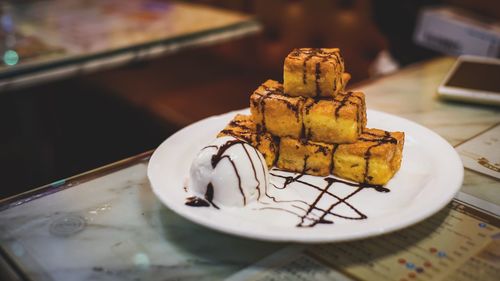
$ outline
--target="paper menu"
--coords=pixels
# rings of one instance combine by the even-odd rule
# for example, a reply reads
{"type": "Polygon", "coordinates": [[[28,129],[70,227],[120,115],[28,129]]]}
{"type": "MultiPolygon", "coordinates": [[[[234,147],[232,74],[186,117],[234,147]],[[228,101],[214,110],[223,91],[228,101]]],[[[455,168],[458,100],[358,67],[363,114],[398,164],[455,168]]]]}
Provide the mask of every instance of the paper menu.
{"type": "Polygon", "coordinates": [[[395,233],[369,239],[343,243],[314,245],[310,246],[292,246],[271,256],[231,277],[229,280],[396,280],[400,281],[409,280],[497,280],[500,275],[500,219],[495,215],[483,211],[455,199],[452,203],[432,217],[414,226],[395,233]]]}
{"type": "Polygon", "coordinates": [[[456,147],[457,152],[459,153],[465,167],[496,178],[500,180],[500,124],[497,125],[480,134],[456,147]]]}

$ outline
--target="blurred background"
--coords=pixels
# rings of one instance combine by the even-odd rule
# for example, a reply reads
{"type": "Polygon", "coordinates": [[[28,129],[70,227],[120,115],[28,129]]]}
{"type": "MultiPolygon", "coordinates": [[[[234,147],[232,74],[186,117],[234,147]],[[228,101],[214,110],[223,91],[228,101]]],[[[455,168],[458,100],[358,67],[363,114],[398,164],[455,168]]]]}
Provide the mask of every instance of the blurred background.
{"type": "MultiPolygon", "coordinates": [[[[283,58],[295,47],[340,47],[347,70],[352,75],[351,88],[362,81],[390,74],[403,67],[439,56],[465,53],[452,38],[446,38],[447,33],[437,36],[416,36],[425,33],[433,19],[453,20],[489,29],[497,45],[488,48],[483,55],[498,57],[500,40],[496,37],[500,15],[499,1],[480,0],[418,1],[321,0],[309,1],[263,0],[136,1],[63,1],[3,1],[0,5],[1,24],[0,41],[3,63],[0,74],[0,123],[0,199],[155,148],[166,138],[184,126],[209,116],[247,107],[249,94],[265,79],[282,80],[283,58]],[[87,39],[94,34],[81,33],[85,26],[90,25],[89,30],[99,31],[111,25],[125,37],[133,34],[128,25],[111,19],[119,12],[145,23],[146,30],[165,15],[172,18],[167,25],[156,25],[159,29],[172,30],[182,23],[189,27],[201,25],[202,18],[190,13],[188,9],[168,15],[168,11],[177,9],[176,2],[199,7],[234,12],[238,15],[248,15],[260,25],[258,31],[201,44],[193,44],[188,48],[171,48],[169,52],[149,59],[133,59],[123,64],[91,71],[76,71],[70,75],[52,75],[51,79],[36,79],[36,83],[11,82],[29,72],[43,73],[45,62],[34,64],[32,57],[42,54],[49,59],[67,50],[51,45],[45,39],[57,36],[49,32],[41,34],[42,28],[24,19],[35,18],[48,29],[87,39]],[[68,21],[77,27],[68,31],[68,21]],[[461,17],[450,16],[450,11],[457,12],[461,17]],[[66,13],[69,3],[74,14],[66,13]],[[105,22],[98,19],[98,15],[104,15],[105,22]]],[[[104,35],[90,42],[96,45],[108,39],[109,33],[104,35]]],[[[78,42],[88,42],[75,38],[74,49],[82,48],[78,42]]],[[[439,27],[434,24],[429,27],[439,33],[439,27]]]]}

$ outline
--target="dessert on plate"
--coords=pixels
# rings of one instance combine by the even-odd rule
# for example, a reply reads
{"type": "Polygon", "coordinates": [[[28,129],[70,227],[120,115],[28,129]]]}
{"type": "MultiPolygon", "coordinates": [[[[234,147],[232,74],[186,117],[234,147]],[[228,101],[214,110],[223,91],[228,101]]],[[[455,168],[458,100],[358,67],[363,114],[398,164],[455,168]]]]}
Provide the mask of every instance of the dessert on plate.
{"type": "Polygon", "coordinates": [[[218,139],[213,143],[203,148],[193,163],[190,174],[197,196],[188,200],[187,204],[204,206],[222,204],[244,206],[251,200],[258,198],[267,187],[269,174],[268,169],[275,167],[284,171],[323,177],[332,175],[355,182],[361,187],[380,187],[388,182],[400,168],[404,143],[404,132],[390,132],[374,128],[366,128],[367,120],[365,94],[359,91],[344,91],[350,76],[345,70],[344,63],[338,48],[302,48],[293,50],[284,60],[284,83],[268,79],[250,95],[250,115],[238,115],[217,135],[218,139]],[[220,193],[241,194],[229,196],[228,200],[214,199],[214,194],[220,193]],[[224,191],[230,188],[235,190],[224,191]]]}

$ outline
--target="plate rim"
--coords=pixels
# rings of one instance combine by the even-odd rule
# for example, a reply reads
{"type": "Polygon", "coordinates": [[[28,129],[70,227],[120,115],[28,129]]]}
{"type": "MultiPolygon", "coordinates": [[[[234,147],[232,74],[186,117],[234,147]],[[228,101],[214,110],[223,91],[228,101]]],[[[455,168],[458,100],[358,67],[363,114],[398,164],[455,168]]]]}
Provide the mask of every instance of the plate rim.
{"type": "Polygon", "coordinates": [[[177,208],[167,200],[164,200],[161,188],[155,184],[153,166],[158,160],[160,152],[167,145],[169,141],[189,130],[204,123],[210,123],[213,119],[228,118],[229,121],[231,117],[237,114],[249,114],[249,108],[232,111],[223,114],[211,116],[198,121],[187,126],[178,131],[163,141],[154,151],[148,163],[147,172],[147,176],[153,192],[160,202],[172,211],[180,216],[185,218],[193,223],[209,228],[218,232],[256,240],[276,242],[322,243],[329,242],[342,242],[374,237],[389,233],[409,227],[428,218],[449,204],[462,186],[464,175],[464,168],[461,159],[456,151],[445,139],[435,132],[428,128],[408,119],[378,110],[367,109],[367,115],[379,115],[386,118],[394,119],[400,122],[408,123],[419,130],[423,130],[447,148],[450,156],[456,159],[451,163],[455,164],[453,168],[457,174],[450,181],[450,186],[446,189],[449,192],[441,192],[439,202],[435,203],[432,208],[423,208],[421,214],[422,215],[410,217],[406,222],[394,223],[386,227],[374,229],[368,231],[353,233],[350,235],[328,237],[330,238],[313,236],[307,237],[312,233],[305,233],[301,236],[296,235],[281,237],[274,235],[268,235],[264,232],[257,235],[232,227],[227,227],[222,224],[212,223],[207,220],[202,220],[191,211],[185,211],[177,208]]]}

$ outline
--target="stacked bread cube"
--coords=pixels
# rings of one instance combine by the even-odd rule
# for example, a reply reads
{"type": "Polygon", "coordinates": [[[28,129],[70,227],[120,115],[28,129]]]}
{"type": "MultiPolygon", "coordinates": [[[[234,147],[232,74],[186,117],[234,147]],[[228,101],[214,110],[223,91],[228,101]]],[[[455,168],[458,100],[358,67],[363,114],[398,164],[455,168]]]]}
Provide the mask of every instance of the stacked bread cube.
{"type": "Polygon", "coordinates": [[[284,69],[284,81],[283,85],[276,81],[268,80],[258,87],[250,97],[251,116],[237,115],[219,135],[230,135],[247,141],[257,148],[264,156],[268,165],[289,171],[320,176],[332,174],[357,182],[369,184],[382,185],[388,182],[400,167],[404,137],[403,132],[387,132],[382,130],[366,128],[366,114],[365,95],[361,92],[344,91],[350,76],[344,72],[344,65],[339,49],[321,49],[303,48],[294,50],[285,58],[284,69]]]}

